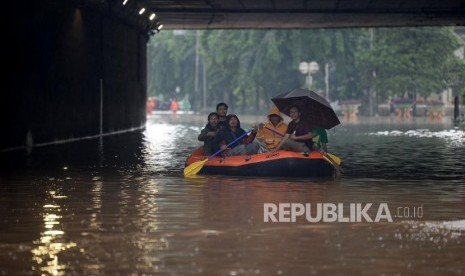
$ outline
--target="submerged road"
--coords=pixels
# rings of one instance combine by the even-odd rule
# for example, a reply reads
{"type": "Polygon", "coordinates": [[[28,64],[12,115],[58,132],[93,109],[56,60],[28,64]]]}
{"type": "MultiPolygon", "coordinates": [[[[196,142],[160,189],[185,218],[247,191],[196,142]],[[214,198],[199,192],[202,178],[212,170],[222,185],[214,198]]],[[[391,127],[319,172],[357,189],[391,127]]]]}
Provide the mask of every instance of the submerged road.
{"type": "MultiPolygon", "coordinates": [[[[463,253],[465,249],[465,131],[445,123],[440,124],[419,120],[415,122],[400,122],[387,118],[344,124],[329,132],[329,149],[343,159],[344,175],[339,179],[309,179],[202,176],[186,180],[182,175],[185,157],[200,144],[195,138],[204,124],[204,116],[154,115],[149,117],[146,130],[97,139],[33,148],[29,151],[14,151],[0,154],[0,274],[155,274],[255,275],[360,274],[440,274],[449,275],[465,273],[463,253]],[[342,213],[336,213],[336,222],[309,222],[305,215],[296,215],[296,222],[265,222],[265,204],[310,204],[315,216],[318,203],[339,207],[342,213]],[[363,215],[351,217],[352,212],[361,213],[360,209],[372,204],[365,214],[375,220],[380,205],[386,206],[393,221],[368,222],[363,215]]],[[[241,123],[246,127],[262,118],[244,116],[241,123]]],[[[283,218],[292,217],[290,210],[283,218]]]]}

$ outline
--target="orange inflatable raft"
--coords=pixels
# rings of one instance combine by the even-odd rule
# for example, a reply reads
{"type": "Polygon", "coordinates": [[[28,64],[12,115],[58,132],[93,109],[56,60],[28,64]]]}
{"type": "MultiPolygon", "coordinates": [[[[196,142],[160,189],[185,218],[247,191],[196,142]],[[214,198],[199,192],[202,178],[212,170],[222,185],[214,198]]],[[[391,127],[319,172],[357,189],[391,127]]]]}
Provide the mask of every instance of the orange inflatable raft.
{"type": "MultiPolygon", "coordinates": [[[[253,155],[243,155],[227,157],[222,158],[217,156],[212,158],[206,162],[198,174],[221,175],[248,176],[262,176],[285,177],[326,177],[333,176],[335,172],[334,166],[324,158],[320,152],[315,151],[311,152],[307,155],[300,153],[282,150],[275,152],[260,153],[253,155]]],[[[209,157],[204,155],[202,147],[199,147],[186,159],[186,167],[195,162],[207,159],[209,157]]]]}

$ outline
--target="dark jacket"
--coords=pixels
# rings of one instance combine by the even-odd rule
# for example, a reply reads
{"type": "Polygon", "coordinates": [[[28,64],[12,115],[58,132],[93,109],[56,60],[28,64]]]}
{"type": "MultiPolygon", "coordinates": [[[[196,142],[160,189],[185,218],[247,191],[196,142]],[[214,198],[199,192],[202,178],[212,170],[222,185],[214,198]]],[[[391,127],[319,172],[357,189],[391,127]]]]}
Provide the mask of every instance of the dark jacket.
{"type": "MultiPolygon", "coordinates": [[[[246,131],[240,127],[240,122],[236,115],[228,115],[226,120],[225,122],[227,126],[227,127],[222,128],[215,137],[214,141],[215,149],[219,150],[222,145],[227,145],[245,133],[246,131]],[[234,132],[230,129],[229,125],[229,121],[231,117],[235,117],[237,119],[238,123],[236,130],[236,132],[234,132]]],[[[247,136],[229,146],[229,148],[233,148],[241,144],[248,144],[252,142],[255,137],[256,134],[252,134],[248,136],[247,136]]]]}
{"type": "Polygon", "coordinates": [[[227,120],[223,121],[218,121],[218,130],[223,130],[221,129],[227,128],[227,123],[226,125],[227,120]]]}
{"type": "Polygon", "coordinates": [[[211,155],[216,148],[217,147],[213,144],[214,140],[215,137],[209,136],[206,134],[211,131],[215,131],[219,130],[215,127],[213,127],[209,124],[207,124],[201,131],[201,132],[198,137],[198,140],[204,142],[204,153],[207,155],[211,155]]]}

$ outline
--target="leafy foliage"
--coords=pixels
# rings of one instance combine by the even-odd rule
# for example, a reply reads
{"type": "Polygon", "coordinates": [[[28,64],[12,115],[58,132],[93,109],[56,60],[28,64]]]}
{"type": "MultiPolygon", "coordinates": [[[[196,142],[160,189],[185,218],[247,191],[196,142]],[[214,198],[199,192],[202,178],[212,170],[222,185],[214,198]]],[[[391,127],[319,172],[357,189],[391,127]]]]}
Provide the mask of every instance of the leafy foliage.
{"type": "Polygon", "coordinates": [[[164,31],[152,38],[148,48],[148,94],[152,96],[161,95],[180,98],[187,94],[191,96],[194,109],[198,110],[202,109],[203,72],[205,72],[207,95],[207,107],[213,107],[218,101],[225,101],[235,110],[250,112],[262,112],[269,107],[273,96],[291,89],[305,86],[305,76],[298,71],[299,63],[303,61],[316,61],[321,69],[313,75],[313,89],[317,91],[325,91],[325,64],[329,65],[329,94],[332,101],[354,99],[366,100],[369,94],[365,91],[377,91],[378,98],[382,101],[394,95],[401,96],[406,94],[427,96],[432,93],[437,93],[448,87],[461,90],[465,82],[465,63],[454,55],[454,51],[465,44],[463,39],[456,35],[452,27],[428,27],[422,28],[333,29],[301,30],[203,30],[178,32],[164,31]],[[200,62],[196,71],[196,51],[200,62]],[[194,90],[197,71],[198,91],[194,90]],[[180,86],[180,93],[176,94],[176,86],[180,86]]]}

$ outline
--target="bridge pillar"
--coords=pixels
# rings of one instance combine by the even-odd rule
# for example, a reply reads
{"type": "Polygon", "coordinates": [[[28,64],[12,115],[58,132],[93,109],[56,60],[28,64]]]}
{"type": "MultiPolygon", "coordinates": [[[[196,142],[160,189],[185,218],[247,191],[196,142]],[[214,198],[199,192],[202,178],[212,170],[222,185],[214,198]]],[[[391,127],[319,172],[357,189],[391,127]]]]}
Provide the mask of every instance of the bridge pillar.
{"type": "Polygon", "coordinates": [[[6,61],[3,65],[7,72],[2,83],[1,100],[2,104],[0,152],[21,147],[79,138],[100,135],[100,128],[106,133],[140,127],[145,124],[146,82],[146,45],[148,38],[144,28],[133,22],[126,20],[113,8],[104,2],[97,5],[81,4],[86,1],[45,1],[25,0],[17,9],[13,9],[7,20],[6,45],[7,43],[6,61]]]}

